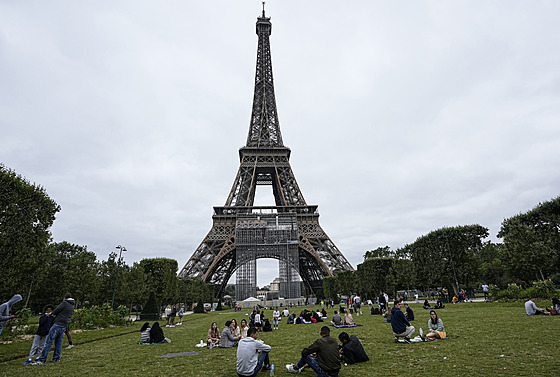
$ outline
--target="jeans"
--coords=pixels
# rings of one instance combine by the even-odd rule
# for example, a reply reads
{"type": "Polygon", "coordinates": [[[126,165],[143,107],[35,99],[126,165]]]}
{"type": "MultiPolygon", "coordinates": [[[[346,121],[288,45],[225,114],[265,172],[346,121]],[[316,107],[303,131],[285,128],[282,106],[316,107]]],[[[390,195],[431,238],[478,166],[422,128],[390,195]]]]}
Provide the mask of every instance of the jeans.
{"type": "Polygon", "coordinates": [[[331,377],[338,376],[338,371],[328,373],[322,369],[316,360],[316,359],[310,356],[308,356],[304,358],[303,357],[300,359],[296,365],[296,369],[301,369],[306,363],[310,368],[311,367],[318,377],[331,377]]]}
{"type": "Polygon", "coordinates": [[[58,360],[60,357],[62,348],[63,338],[65,331],[67,327],[62,325],[54,324],[51,328],[47,337],[42,354],[35,360],[45,363],[49,353],[53,342],[54,342],[54,347],[53,360],[58,360]]]}

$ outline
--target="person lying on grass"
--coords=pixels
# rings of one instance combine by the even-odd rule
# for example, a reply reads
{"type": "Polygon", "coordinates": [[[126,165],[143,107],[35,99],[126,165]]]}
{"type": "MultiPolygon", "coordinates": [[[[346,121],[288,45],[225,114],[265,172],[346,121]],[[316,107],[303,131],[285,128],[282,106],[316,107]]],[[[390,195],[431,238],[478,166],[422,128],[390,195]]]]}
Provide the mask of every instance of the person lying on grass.
{"type": "Polygon", "coordinates": [[[430,318],[428,321],[428,329],[431,331],[426,335],[424,335],[422,340],[430,340],[441,339],[446,338],[446,334],[442,320],[438,317],[436,311],[431,309],[430,314],[430,318]]]}
{"type": "Polygon", "coordinates": [[[348,364],[352,364],[360,362],[365,362],[370,360],[366,353],[361,343],[358,338],[354,335],[349,336],[346,332],[341,332],[338,337],[342,344],[340,350],[341,359],[348,364]]]}
{"type": "Polygon", "coordinates": [[[307,365],[313,369],[317,376],[322,377],[324,376],[337,377],[341,368],[340,361],[340,355],[338,343],[335,339],[330,336],[330,330],[327,326],[323,326],[320,331],[320,335],[321,337],[309,346],[302,350],[301,359],[295,364],[287,364],[286,368],[289,373],[298,373],[307,365]],[[316,354],[316,358],[312,356],[316,354]]]}
{"type": "Polygon", "coordinates": [[[216,322],[211,323],[211,327],[208,331],[207,338],[207,346],[210,350],[211,349],[217,346],[219,342],[220,338],[220,332],[216,322]]]}

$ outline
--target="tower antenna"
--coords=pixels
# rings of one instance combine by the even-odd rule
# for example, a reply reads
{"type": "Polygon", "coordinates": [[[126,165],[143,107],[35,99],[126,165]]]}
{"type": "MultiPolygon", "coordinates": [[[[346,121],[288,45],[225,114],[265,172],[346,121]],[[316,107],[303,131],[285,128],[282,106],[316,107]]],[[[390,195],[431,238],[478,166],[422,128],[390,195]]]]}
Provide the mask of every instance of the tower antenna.
{"type": "Polygon", "coordinates": [[[262,13],[263,19],[265,16],[265,1],[262,2],[263,9],[262,13]]]}

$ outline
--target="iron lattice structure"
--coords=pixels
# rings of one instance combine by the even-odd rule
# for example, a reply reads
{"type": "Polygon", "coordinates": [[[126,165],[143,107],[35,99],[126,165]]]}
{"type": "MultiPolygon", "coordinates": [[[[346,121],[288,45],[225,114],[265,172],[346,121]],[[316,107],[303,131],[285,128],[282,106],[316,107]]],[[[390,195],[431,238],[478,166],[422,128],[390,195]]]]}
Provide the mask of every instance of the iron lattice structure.
{"type": "Polygon", "coordinates": [[[179,278],[197,278],[216,284],[216,296],[221,297],[232,274],[237,271],[236,299],[240,300],[250,296],[256,288],[256,260],[260,258],[274,258],[280,260],[281,295],[287,298],[300,296],[297,275],[301,276],[307,288],[313,292],[322,289],[322,279],[353,268],[320,226],[317,206],[306,203],[289,163],[291,150],[284,146],[279,125],[274,88],[269,38],[271,34],[272,24],[263,9],[262,17],[257,18],[256,28],[258,44],[253,104],[249,130],[246,145],[239,150],[240,167],[224,207],[214,207],[213,226],[207,235],[180,272],[179,278]],[[271,185],[275,201],[275,206],[253,206],[257,185],[271,185]]]}

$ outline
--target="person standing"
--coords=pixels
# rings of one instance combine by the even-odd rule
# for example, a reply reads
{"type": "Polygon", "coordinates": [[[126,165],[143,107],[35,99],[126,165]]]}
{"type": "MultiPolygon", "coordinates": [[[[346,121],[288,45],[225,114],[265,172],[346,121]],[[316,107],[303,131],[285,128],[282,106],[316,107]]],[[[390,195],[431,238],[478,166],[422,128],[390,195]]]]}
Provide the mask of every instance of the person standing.
{"type": "Polygon", "coordinates": [[[278,309],[278,307],[277,306],[273,312],[273,323],[274,329],[278,329],[279,323],[280,313],[278,309]]]}
{"type": "Polygon", "coordinates": [[[244,377],[257,376],[264,364],[264,371],[270,368],[269,352],[271,351],[271,347],[258,340],[258,330],[252,326],[247,332],[247,337],[240,340],[238,346],[237,353],[236,368],[238,376],[244,377]]]}
{"type": "Polygon", "coordinates": [[[489,290],[489,286],[486,284],[482,284],[482,288],[484,296],[484,300],[487,301],[487,298],[489,290]]]}
{"type": "Polygon", "coordinates": [[[66,329],[69,325],[74,312],[75,300],[71,298],[71,294],[67,293],[64,297],[63,301],[54,310],[51,315],[55,316],[54,322],[49,331],[42,354],[40,355],[32,365],[41,365],[45,363],[53,343],[54,341],[54,350],[52,362],[59,362],[61,354],[62,348],[63,337],[66,329]]]}
{"type": "Polygon", "coordinates": [[[12,319],[16,317],[16,315],[10,314],[11,307],[18,302],[22,300],[22,296],[19,294],[15,294],[10,300],[0,305],[0,334],[1,334],[4,327],[7,324],[8,320],[12,319]]]}
{"type": "Polygon", "coordinates": [[[40,355],[42,354],[43,350],[49,331],[52,326],[54,322],[54,318],[51,314],[54,308],[55,307],[51,305],[47,305],[43,310],[44,314],[39,318],[39,325],[34,338],[31,349],[29,354],[28,359],[23,365],[27,365],[31,363],[33,358],[35,354],[40,355]]]}
{"type": "Polygon", "coordinates": [[[391,311],[391,324],[395,338],[395,342],[397,343],[399,337],[404,337],[404,341],[407,343],[411,343],[410,336],[414,333],[415,329],[406,318],[404,314],[401,309],[401,304],[400,300],[395,300],[393,309],[391,311]]]}
{"type": "Polygon", "coordinates": [[[330,336],[330,330],[327,326],[323,326],[320,331],[320,338],[310,345],[302,350],[301,359],[295,364],[287,364],[286,368],[289,373],[299,373],[305,365],[311,367],[318,377],[337,377],[341,368],[340,359],[340,355],[338,343],[335,339],[330,336]],[[311,354],[316,354],[316,357],[312,357],[311,354]]]}
{"type": "Polygon", "coordinates": [[[178,325],[182,325],[183,317],[185,313],[185,309],[184,305],[181,305],[181,306],[178,313],[179,320],[177,324],[178,325]]]}
{"type": "Polygon", "coordinates": [[[357,295],[356,295],[353,301],[354,301],[354,309],[356,313],[357,316],[362,315],[363,315],[361,308],[361,298],[357,295]]]}

